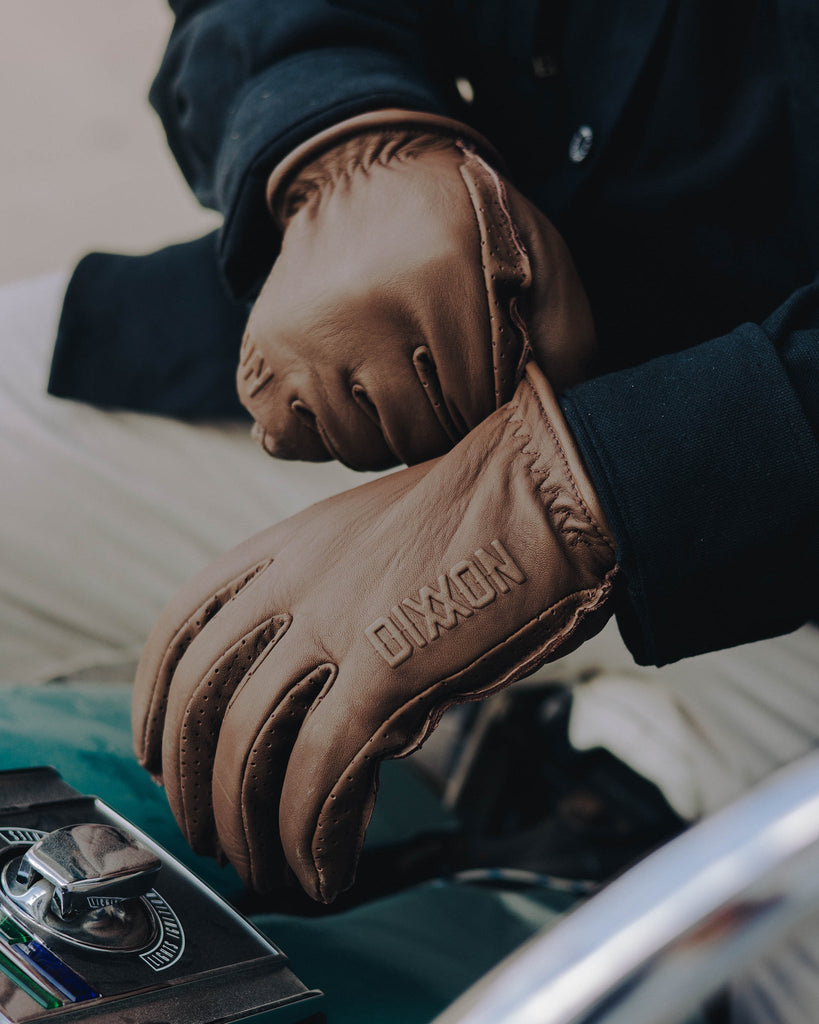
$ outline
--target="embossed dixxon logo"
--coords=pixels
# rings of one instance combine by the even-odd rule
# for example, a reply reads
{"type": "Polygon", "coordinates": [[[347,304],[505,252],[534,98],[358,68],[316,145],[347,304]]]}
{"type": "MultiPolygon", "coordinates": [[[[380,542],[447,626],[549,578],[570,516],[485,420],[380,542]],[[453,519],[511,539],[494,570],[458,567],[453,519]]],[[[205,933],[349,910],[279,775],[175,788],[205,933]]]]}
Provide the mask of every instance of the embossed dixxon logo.
{"type": "Polygon", "coordinates": [[[437,586],[422,586],[417,597],[407,597],[391,608],[388,616],[381,617],[366,627],[365,634],[375,650],[392,668],[408,659],[414,651],[439,638],[441,629],[450,630],[512,589],[510,584],[520,585],[526,582],[526,576],[500,541],[495,539],[485,548],[476,549],[473,557],[459,562],[447,572],[438,576],[437,586]]]}
{"type": "Polygon", "coordinates": [[[243,340],[240,352],[240,363],[239,376],[249,397],[254,397],[274,378],[274,373],[267,365],[262,354],[246,335],[243,340]]]}

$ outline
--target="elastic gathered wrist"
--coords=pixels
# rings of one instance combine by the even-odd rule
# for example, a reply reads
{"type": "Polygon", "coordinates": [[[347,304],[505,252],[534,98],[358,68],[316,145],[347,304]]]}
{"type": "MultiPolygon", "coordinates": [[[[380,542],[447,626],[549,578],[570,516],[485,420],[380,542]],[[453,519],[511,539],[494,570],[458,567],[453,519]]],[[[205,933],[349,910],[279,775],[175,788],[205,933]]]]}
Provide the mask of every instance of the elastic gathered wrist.
{"type": "Polygon", "coordinates": [[[267,204],[279,228],[283,229],[285,219],[282,214],[283,199],[294,180],[305,167],[323,154],[357,136],[383,130],[393,129],[418,131],[472,146],[496,168],[503,170],[504,162],[497,150],[481,134],[462,122],[431,113],[415,112],[396,108],[369,112],[345,120],[317,134],[300,145],[273,169],[267,183],[267,204]]]}

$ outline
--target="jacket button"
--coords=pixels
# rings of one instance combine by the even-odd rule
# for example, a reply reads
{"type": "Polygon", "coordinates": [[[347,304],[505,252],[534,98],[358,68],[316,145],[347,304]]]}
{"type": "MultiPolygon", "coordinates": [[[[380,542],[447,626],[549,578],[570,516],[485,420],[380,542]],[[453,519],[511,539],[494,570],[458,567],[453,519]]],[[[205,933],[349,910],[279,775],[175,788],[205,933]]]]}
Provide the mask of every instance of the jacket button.
{"type": "Polygon", "coordinates": [[[560,73],[560,68],[554,56],[548,53],[535,55],[531,61],[532,71],[535,78],[542,80],[554,78],[560,73]]]}
{"type": "Polygon", "coordinates": [[[575,132],[570,141],[568,151],[568,156],[572,163],[578,164],[583,162],[588,156],[593,146],[594,136],[593,130],[587,125],[581,125],[575,132]]]}

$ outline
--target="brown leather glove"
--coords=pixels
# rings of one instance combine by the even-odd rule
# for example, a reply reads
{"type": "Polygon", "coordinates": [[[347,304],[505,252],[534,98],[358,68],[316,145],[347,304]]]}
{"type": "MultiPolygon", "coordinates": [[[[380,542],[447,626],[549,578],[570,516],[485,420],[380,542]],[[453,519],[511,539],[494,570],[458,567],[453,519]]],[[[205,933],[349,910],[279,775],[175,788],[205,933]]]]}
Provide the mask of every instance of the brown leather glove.
{"type": "Polygon", "coordinates": [[[490,145],[462,124],[431,115],[382,110],[349,120],[310,140],[274,171],[270,183],[270,205],[283,233],[282,250],[251,313],[243,344],[237,379],[240,398],[257,421],[256,435],[270,455],[313,460],[335,458],[355,468],[374,469],[400,462],[411,464],[442,454],[495,409],[510,399],[531,354],[558,389],[586,377],[594,346],[594,330],[588,303],[565,244],[549,221],[478,154],[492,153],[490,145]]]}
{"type": "Polygon", "coordinates": [[[200,853],[224,853],[248,883],[261,890],[281,880],[282,853],[310,896],[328,902],[350,885],[376,794],[379,761],[408,754],[425,740],[448,705],[485,696],[569,651],[601,628],[608,617],[615,566],[614,546],[602,511],[551,389],[540,371],[530,362],[511,402],[490,416],[446,456],[384,477],[319,503],[248,540],[204,571],[167,607],[149,640],[138,669],[133,709],[135,746],[141,763],[165,784],[171,807],[189,843],[200,853]]]}

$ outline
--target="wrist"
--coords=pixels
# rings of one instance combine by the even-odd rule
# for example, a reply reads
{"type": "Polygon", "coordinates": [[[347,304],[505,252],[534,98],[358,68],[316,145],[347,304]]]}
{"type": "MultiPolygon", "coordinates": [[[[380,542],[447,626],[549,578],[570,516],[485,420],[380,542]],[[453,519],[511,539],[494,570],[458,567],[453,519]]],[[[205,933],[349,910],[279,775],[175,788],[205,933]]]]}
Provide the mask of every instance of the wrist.
{"type": "Polygon", "coordinates": [[[532,445],[538,454],[533,465],[533,473],[541,462],[550,464],[554,478],[561,481],[560,491],[564,497],[555,509],[554,484],[543,492],[553,514],[557,515],[572,534],[598,546],[606,558],[615,558],[615,543],[612,531],[582,452],[573,435],[554,390],[544,374],[534,361],[530,361],[525,368],[524,383],[536,405],[538,415],[526,417],[541,427],[541,441],[532,445]]]}
{"type": "Polygon", "coordinates": [[[306,168],[332,150],[361,139],[361,159],[364,164],[383,151],[383,144],[392,140],[433,145],[449,142],[474,149],[493,166],[503,169],[504,161],[493,145],[479,133],[464,123],[435,114],[396,109],[373,111],[347,119],[317,134],[300,145],[275,167],[268,178],[266,194],[268,206],[279,228],[283,228],[293,211],[294,200],[293,187],[306,168]],[[371,144],[365,141],[367,137],[372,137],[371,144]]]}

